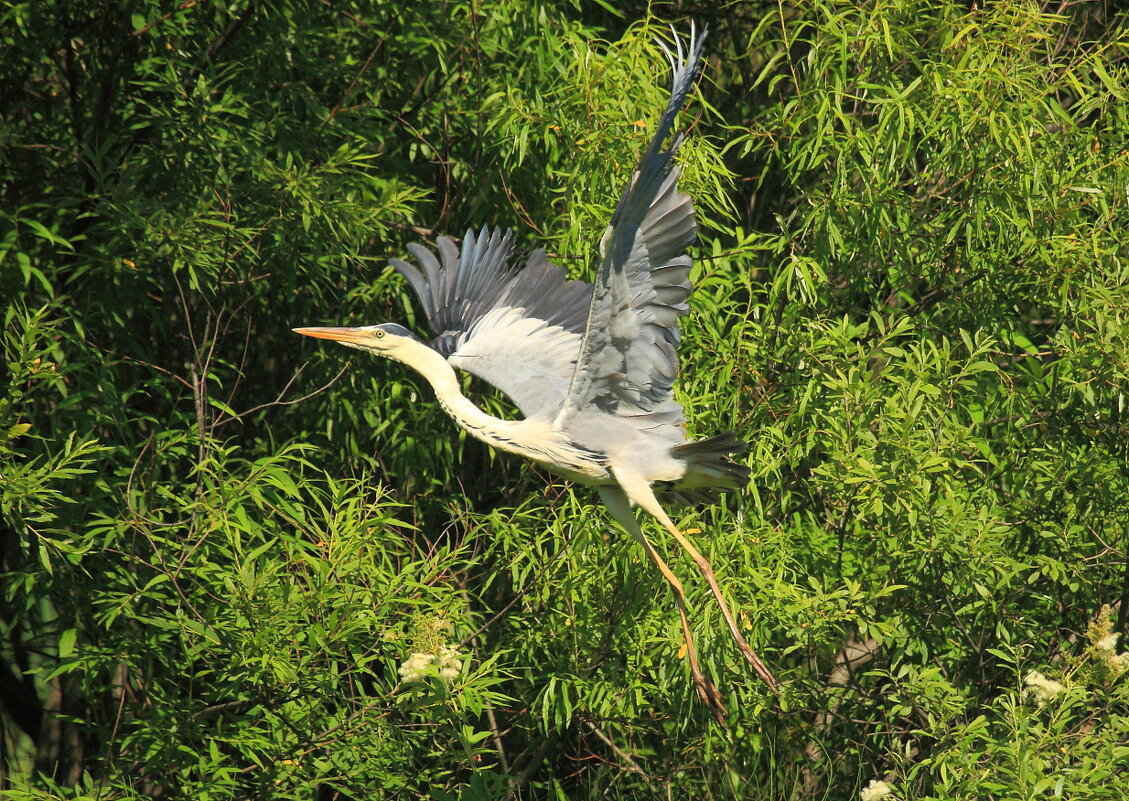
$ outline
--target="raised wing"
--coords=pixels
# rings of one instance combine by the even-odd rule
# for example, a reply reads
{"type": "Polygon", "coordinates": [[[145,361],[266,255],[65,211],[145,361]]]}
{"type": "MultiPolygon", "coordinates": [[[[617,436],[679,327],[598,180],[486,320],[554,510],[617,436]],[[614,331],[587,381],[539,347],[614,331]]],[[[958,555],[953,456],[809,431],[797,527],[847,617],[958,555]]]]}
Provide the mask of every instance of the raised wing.
{"type": "Polygon", "coordinates": [[[600,245],[600,263],[579,358],[570,385],[568,399],[555,421],[563,429],[577,412],[592,407],[628,418],[650,417],[657,412],[665,420],[681,420],[680,410],[672,399],[672,386],[678,370],[677,348],[679,341],[678,318],[688,311],[690,258],[683,252],[694,240],[696,229],[692,200],[676,188],[680,170],[673,163],[673,157],[684,136],[676,133],[666,150],[662,147],[673,131],[675,119],[698,75],[705,32],[699,38],[692,27],[687,54],[676,37],[676,55],[664,47],[673,71],[671,96],[651,142],[621,199],[600,245]]]}
{"type": "Polygon", "coordinates": [[[510,232],[483,228],[478,234],[468,230],[459,249],[449,237],[437,238],[438,255],[420,244],[408,245],[420,268],[400,259],[390,260],[395,269],[407,279],[422,306],[434,338],[430,343],[454,365],[486,380],[510,397],[526,417],[555,415],[564,401],[575,366],[592,292],[591,284],[566,280],[564,269],[549,262],[543,250],[534,250],[523,260],[516,254],[510,232]]]}

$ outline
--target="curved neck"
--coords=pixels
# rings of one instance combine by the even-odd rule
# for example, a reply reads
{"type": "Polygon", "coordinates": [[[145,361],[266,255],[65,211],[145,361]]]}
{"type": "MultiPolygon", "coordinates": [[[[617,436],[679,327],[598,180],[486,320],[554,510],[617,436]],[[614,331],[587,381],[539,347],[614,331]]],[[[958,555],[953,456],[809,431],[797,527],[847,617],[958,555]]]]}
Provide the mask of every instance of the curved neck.
{"type": "Polygon", "coordinates": [[[532,459],[568,477],[581,480],[604,479],[609,476],[607,462],[601,454],[579,447],[549,421],[535,418],[516,421],[500,419],[485,413],[463,394],[455,371],[441,354],[422,343],[413,343],[392,354],[384,354],[413,368],[430,383],[442,408],[473,436],[495,448],[532,459]]]}
{"type": "Polygon", "coordinates": [[[528,455],[520,440],[520,429],[525,426],[525,421],[508,421],[485,413],[463,394],[455,371],[442,355],[425,344],[412,345],[411,349],[390,356],[416,370],[431,385],[442,408],[461,426],[478,439],[494,447],[521,455],[528,455]]]}

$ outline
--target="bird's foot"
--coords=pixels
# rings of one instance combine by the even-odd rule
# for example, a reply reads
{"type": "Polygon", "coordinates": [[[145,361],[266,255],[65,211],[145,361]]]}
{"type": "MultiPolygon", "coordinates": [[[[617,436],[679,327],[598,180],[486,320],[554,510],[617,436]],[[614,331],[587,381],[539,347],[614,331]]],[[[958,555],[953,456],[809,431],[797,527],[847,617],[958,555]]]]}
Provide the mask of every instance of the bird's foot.
{"type": "Polygon", "coordinates": [[[720,691],[700,670],[695,667],[692,670],[694,680],[699,697],[710,710],[718,724],[722,727],[726,727],[725,717],[726,711],[720,691]]]}
{"type": "Polygon", "coordinates": [[[735,638],[740,651],[745,659],[765,682],[769,688],[774,694],[779,695],[779,689],[774,676],[767,666],[741,636],[738,634],[735,638]]]}

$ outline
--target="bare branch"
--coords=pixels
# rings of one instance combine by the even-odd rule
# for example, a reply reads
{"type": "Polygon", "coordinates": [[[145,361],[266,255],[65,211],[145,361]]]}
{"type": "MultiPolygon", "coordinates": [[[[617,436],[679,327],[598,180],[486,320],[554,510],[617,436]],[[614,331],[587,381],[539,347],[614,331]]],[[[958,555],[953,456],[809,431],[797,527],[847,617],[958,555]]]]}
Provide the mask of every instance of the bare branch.
{"type": "Polygon", "coordinates": [[[260,404],[235,415],[219,419],[211,424],[210,430],[214,430],[220,426],[254,413],[263,409],[275,406],[286,406],[298,404],[325,391],[338,381],[350,366],[348,362],[326,384],[307,394],[293,400],[283,401],[282,399],[309,362],[305,362],[292,376],[274,401],[260,404]]]}

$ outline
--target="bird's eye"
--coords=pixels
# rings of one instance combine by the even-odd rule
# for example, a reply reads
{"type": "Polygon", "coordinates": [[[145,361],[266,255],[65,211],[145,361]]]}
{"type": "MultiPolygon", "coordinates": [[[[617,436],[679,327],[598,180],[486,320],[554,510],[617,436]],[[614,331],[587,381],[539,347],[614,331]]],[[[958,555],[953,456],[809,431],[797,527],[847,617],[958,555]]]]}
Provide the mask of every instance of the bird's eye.
{"type": "Polygon", "coordinates": [[[385,331],[378,329],[374,331],[374,336],[379,339],[379,338],[383,338],[385,335],[385,331]]]}

